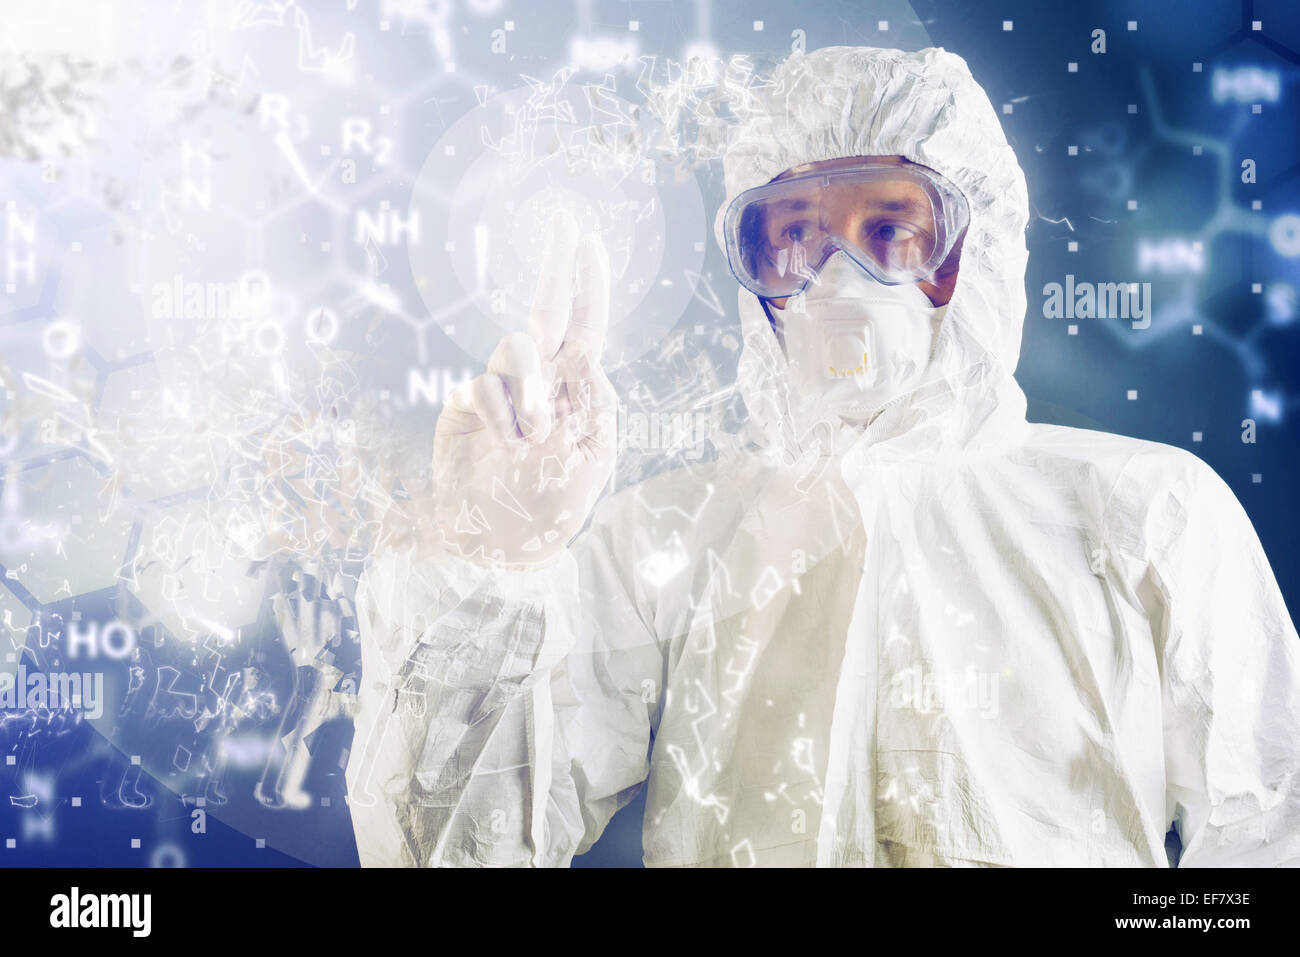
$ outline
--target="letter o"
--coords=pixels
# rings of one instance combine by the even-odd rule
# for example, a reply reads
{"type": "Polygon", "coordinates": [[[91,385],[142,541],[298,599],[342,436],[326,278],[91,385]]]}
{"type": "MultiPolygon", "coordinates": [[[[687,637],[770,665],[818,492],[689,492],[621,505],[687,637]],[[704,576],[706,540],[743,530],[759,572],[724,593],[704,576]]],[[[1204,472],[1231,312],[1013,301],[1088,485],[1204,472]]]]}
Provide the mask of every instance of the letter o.
{"type": "Polygon", "coordinates": [[[273,320],[266,320],[254,327],[252,335],[255,354],[261,356],[278,356],[285,344],[285,336],[283,330],[273,320]],[[264,348],[263,343],[264,338],[263,332],[269,329],[274,333],[274,348],[264,348]]]}
{"type": "Polygon", "coordinates": [[[184,855],[180,848],[173,844],[162,844],[154,850],[150,858],[150,866],[154,868],[182,868],[186,866],[184,855]]]}
{"type": "Polygon", "coordinates": [[[119,621],[113,621],[100,632],[100,641],[101,651],[110,658],[119,659],[125,658],[134,650],[136,642],[134,631],[119,621]],[[121,638],[114,640],[113,635],[117,635],[121,638]]]}
{"type": "Polygon", "coordinates": [[[47,356],[54,359],[66,359],[72,356],[80,346],[80,333],[78,324],[68,319],[60,319],[52,322],[44,329],[42,336],[42,346],[47,356]]]}
{"type": "Polygon", "coordinates": [[[1300,216],[1293,214],[1287,214],[1277,218],[1269,227],[1269,238],[1276,251],[1285,258],[1294,258],[1300,255],[1300,216]]]}

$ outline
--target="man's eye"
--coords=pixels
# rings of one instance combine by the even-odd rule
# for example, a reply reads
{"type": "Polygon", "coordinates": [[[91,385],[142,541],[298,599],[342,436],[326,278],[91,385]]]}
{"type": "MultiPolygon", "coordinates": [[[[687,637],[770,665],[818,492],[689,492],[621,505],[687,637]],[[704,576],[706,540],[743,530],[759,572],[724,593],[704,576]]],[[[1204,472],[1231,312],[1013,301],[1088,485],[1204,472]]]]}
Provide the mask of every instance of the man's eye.
{"type": "Polygon", "coordinates": [[[790,242],[801,243],[806,241],[808,234],[806,227],[802,224],[793,224],[785,229],[783,234],[790,242]]]}
{"type": "Polygon", "coordinates": [[[884,224],[876,230],[873,238],[886,243],[905,242],[917,236],[917,231],[903,224],[884,224]]]}

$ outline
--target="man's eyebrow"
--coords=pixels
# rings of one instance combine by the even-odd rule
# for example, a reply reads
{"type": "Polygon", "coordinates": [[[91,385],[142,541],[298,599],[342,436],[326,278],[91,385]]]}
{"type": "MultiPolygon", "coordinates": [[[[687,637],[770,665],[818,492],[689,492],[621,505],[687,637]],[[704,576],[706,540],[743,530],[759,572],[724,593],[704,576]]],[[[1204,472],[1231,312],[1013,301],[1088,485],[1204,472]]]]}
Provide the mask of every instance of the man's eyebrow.
{"type": "Polygon", "coordinates": [[[899,200],[880,200],[874,201],[870,204],[871,208],[889,211],[904,212],[912,211],[922,207],[923,205],[920,201],[914,198],[908,198],[899,200]]]}
{"type": "MultiPolygon", "coordinates": [[[[914,198],[886,199],[872,200],[867,208],[892,212],[911,212],[922,208],[926,205],[914,198]]],[[[808,199],[804,198],[779,199],[769,204],[774,211],[804,211],[812,205],[808,199]]]]}
{"type": "Polygon", "coordinates": [[[809,200],[805,198],[791,198],[778,200],[771,204],[774,209],[782,211],[802,211],[808,208],[810,204],[809,200]]]}

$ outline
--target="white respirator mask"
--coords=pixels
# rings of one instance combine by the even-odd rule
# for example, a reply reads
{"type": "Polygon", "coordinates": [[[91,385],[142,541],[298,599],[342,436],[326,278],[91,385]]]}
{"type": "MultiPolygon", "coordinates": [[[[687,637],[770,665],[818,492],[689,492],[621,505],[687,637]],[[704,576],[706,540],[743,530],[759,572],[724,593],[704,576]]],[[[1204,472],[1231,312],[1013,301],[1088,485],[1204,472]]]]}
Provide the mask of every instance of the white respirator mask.
{"type": "Polygon", "coordinates": [[[887,402],[923,385],[946,306],[935,307],[916,283],[886,285],[876,281],[841,250],[829,258],[814,280],[799,295],[790,297],[784,309],[765,304],[784,341],[790,379],[797,391],[848,422],[866,425],[887,402]]]}

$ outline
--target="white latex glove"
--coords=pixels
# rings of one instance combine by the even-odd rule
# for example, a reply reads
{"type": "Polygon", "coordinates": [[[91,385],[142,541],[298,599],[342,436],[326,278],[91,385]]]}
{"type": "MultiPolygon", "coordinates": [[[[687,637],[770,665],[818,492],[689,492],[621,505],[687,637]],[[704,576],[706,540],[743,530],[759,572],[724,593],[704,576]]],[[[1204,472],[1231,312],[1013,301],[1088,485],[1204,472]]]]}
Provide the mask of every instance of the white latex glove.
{"type": "Polygon", "coordinates": [[[607,252],[597,233],[580,240],[574,216],[562,210],[552,217],[527,332],[506,334],[489,359],[486,373],[459,387],[447,401],[436,426],[433,469],[436,518],[447,549],[479,563],[537,564],[560,554],[584,523],[615,466],[617,395],[598,364],[608,323],[610,278],[607,252]]]}

